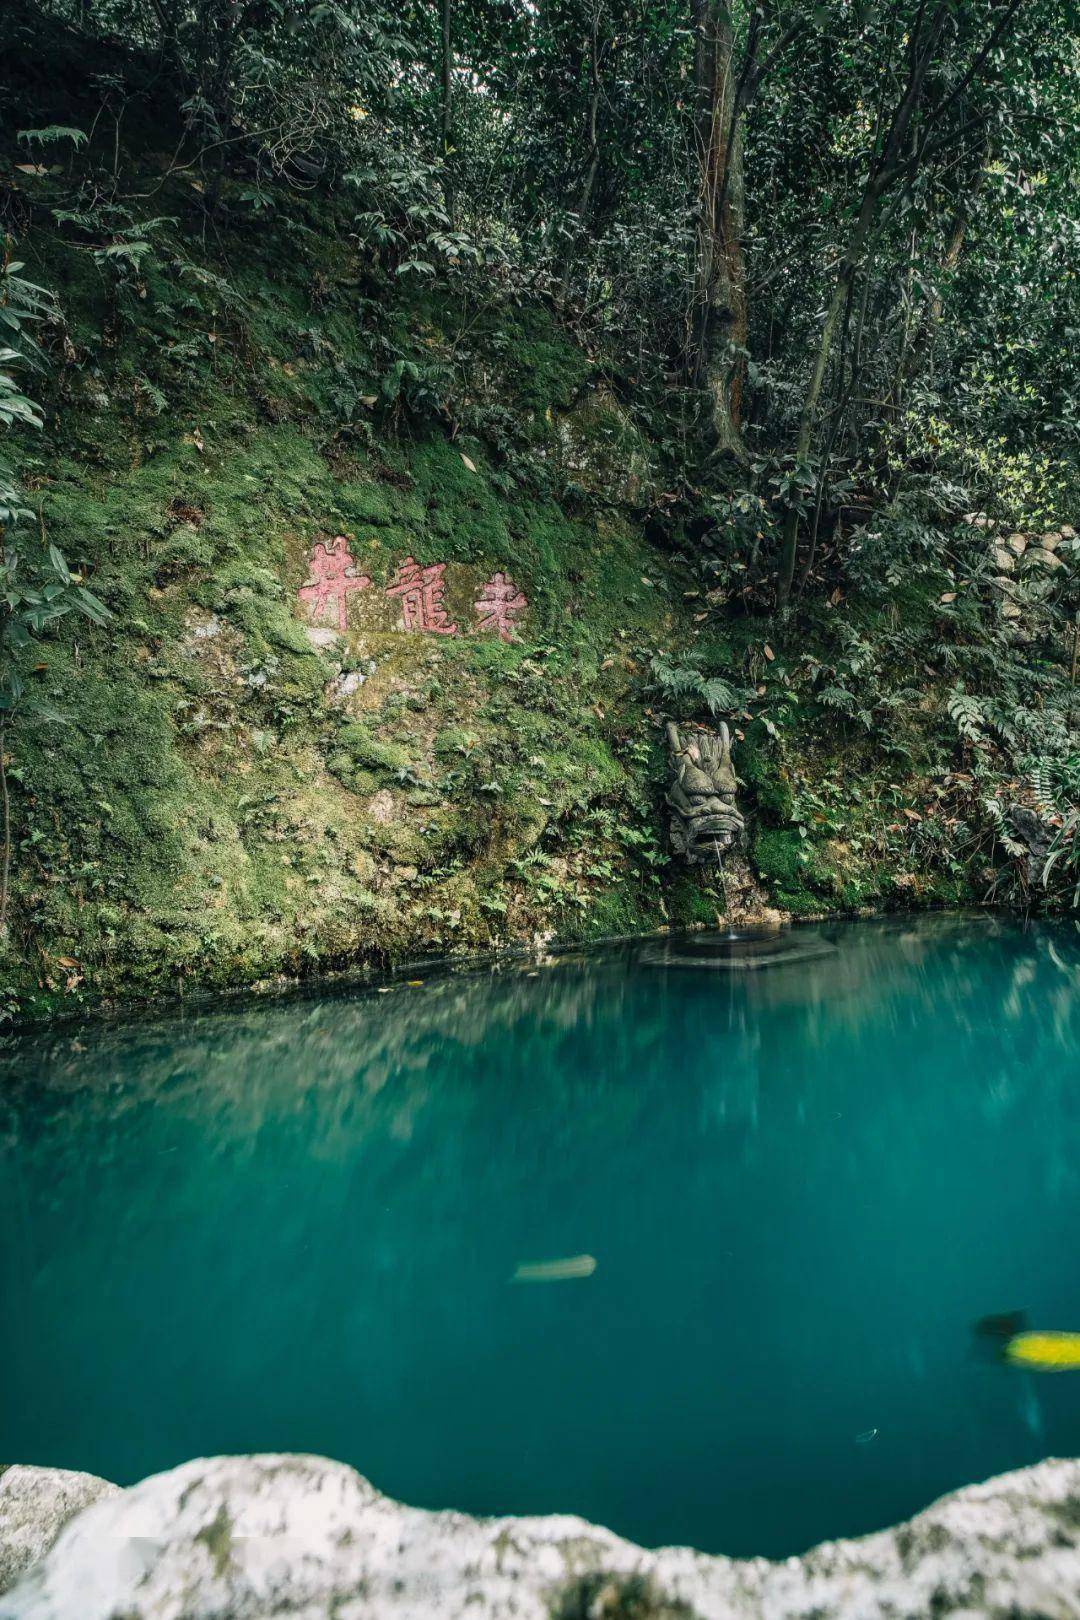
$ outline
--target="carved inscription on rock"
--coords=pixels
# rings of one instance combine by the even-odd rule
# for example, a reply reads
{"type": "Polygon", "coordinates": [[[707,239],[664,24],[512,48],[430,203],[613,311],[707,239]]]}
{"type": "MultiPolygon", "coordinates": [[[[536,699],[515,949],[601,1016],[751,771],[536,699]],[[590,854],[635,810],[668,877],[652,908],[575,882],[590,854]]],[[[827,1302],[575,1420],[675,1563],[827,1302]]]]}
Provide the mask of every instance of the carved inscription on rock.
{"type": "Polygon", "coordinates": [[[449,620],[444,602],[446,587],[444,579],[446,564],[439,563],[422,567],[409,556],[399,567],[394,578],[387,587],[386,594],[400,599],[404,630],[411,632],[429,632],[454,635],[457,631],[457,625],[449,620]]]}
{"type": "Polygon", "coordinates": [[[328,617],[333,618],[339,630],[345,631],[347,627],[346,601],[349,593],[371,587],[370,577],[358,573],[346,537],[340,535],[328,542],[315,544],[309,559],[309,579],[298,591],[299,600],[307,605],[312,622],[324,622],[328,617]]]}
{"type": "Polygon", "coordinates": [[[330,540],[316,542],[307,557],[305,578],[298,590],[299,611],[315,626],[333,626],[339,633],[347,630],[452,636],[466,634],[495,635],[506,643],[518,638],[527,620],[529,605],[526,594],[508,572],[501,568],[489,574],[459,563],[418,563],[411,554],[379,569],[380,577],[385,571],[385,583],[376,584],[374,558],[365,562],[363,570],[354,556],[349,536],[339,535],[330,540]]]}

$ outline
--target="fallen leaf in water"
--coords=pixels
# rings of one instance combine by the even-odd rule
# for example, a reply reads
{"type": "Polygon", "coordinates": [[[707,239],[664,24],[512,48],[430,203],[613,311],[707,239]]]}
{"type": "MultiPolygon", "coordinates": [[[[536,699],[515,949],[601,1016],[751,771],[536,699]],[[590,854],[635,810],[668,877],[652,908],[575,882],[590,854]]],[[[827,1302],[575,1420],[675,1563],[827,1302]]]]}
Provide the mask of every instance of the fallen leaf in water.
{"type": "Polygon", "coordinates": [[[587,1278],[595,1272],[597,1261],[590,1255],[580,1255],[564,1259],[542,1262],[519,1263],[516,1267],[511,1280],[517,1282],[545,1282],[587,1278]]]}

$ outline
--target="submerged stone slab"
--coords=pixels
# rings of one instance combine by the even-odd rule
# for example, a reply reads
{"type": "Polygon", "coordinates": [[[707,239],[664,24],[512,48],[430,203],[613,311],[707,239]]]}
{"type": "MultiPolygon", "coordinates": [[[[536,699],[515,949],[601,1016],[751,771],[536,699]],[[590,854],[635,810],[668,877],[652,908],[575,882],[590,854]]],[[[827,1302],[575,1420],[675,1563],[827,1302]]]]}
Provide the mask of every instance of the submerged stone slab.
{"type": "MultiPolygon", "coordinates": [[[[54,1547],[0,1602],[1,1620],[324,1620],[612,1620],[924,1620],[927,1615],[1026,1620],[1072,1620],[1080,1615],[1080,1461],[1052,1461],[958,1491],[901,1526],[856,1540],[828,1543],[780,1563],[709,1556],[686,1549],[646,1550],[572,1516],[476,1520],[463,1514],[415,1510],[389,1500],[349,1467],[314,1457],[269,1455],[195,1461],[97,1501],[62,1530],[54,1547]]],[[[49,1501],[40,1470],[23,1470],[26,1508],[49,1501]]]]}

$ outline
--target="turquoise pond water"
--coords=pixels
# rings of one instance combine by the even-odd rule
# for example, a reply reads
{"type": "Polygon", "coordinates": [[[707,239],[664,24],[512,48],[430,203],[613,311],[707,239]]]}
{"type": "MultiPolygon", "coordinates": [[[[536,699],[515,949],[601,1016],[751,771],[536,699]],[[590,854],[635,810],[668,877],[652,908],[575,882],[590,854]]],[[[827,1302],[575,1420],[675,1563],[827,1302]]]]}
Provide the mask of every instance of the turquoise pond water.
{"type": "Polygon", "coordinates": [[[1080,934],[1070,926],[1023,926],[994,918],[941,916],[796,930],[764,971],[739,971],[720,935],[658,941],[404,984],[120,1025],[86,1024],[8,1046],[0,1090],[0,1460],[69,1465],[125,1483],[198,1454],[280,1449],[321,1453],[352,1463],[385,1491],[414,1504],[493,1513],[573,1510],[647,1543],[688,1542],[716,1552],[780,1554],[896,1521],[951,1488],[1053,1453],[1080,1453],[1080,1374],[1040,1375],[1006,1368],[974,1340],[976,1318],[1023,1308],[1032,1326],[1080,1330],[1080,934]],[[555,1283],[512,1281],[518,1265],[592,1255],[594,1273],[555,1283]]]}

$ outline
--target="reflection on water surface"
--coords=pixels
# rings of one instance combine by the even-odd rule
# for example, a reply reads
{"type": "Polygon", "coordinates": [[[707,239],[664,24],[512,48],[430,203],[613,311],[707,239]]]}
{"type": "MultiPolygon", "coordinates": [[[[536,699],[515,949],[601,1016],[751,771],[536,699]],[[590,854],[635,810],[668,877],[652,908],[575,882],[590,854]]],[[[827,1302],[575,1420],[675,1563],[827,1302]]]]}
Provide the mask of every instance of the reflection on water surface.
{"type": "Polygon", "coordinates": [[[1080,1451],[1080,1377],[1041,1378],[978,1355],[970,1329],[984,1315],[1024,1307],[1034,1327],[1079,1328],[1080,944],[1075,930],[944,916],[793,931],[766,971],[734,972],[723,936],[690,936],[360,992],[127,1025],[90,1025],[21,1043],[6,1058],[0,1153],[0,1325],[6,1350],[0,1457],[86,1468],[124,1482],[198,1453],[292,1448],[339,1456],[409,1502],[486,1512],[576,1510],[644,1541],[776,1555],[890,1522],[957,1484],[1052,1453],[1080,1451]],[[595,1260],[541,1286],[512,1286],[519,1267],[595,1260]]]}

